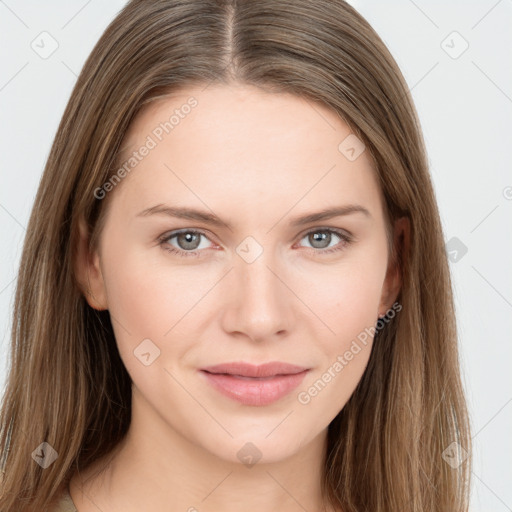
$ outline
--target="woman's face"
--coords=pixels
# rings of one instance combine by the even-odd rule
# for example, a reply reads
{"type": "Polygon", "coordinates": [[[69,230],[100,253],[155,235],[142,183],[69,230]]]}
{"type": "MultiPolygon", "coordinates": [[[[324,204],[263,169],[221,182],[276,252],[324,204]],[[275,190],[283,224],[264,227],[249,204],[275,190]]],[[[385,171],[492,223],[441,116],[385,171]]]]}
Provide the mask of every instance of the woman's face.
{"type": "MultiPolygon", "coordinates": [[[[395,271],[389,266],[383,203],[368,151],[338,116],[324,106],[287,94],[270,94],[249,86],[195,87],[149,105],[133,123],[124,143],[118,178],[96,191],[99,198],[111,193],[107,218],[89,272],[92,307],[109,309],[121,357],[133,381],[135,411],[146,411],[141,421],[157,418],[170,432],[222,459],[235,462],[259,459],[265,463],[286,458],[322,434],[352,394],[365,369],[372,348],[372,328],[395,300],[399,284],[395,271]],[[262,378],[210,375],[203,368],[232,362],[256,365],[278,361],[307,369],[300,375],[262,378]],[[346,214],[311,218],[318,213],[353,206],[346,214]]],[[[291,370],[270,368],[271,375],[291,370]]],[[[235,366],[233,374],[244,372],[235,366]]]]}

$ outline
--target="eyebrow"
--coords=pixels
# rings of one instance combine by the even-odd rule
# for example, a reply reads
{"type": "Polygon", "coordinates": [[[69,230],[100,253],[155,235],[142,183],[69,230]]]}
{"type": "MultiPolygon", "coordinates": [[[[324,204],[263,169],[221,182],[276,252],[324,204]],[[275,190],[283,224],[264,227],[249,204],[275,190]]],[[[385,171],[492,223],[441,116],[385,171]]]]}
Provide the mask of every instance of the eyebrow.
{"type": "MultiPolygon", "coordinates": [[[[215,214],[191,208],[179,207],[173,207],[163,204],[159,204],[146,209],[137,214],[137,217],[143,217],[160,214],[183,219],[200,221],[232,230],[232,226],[215,215],[215,214]]],[[[326,208],[314,213],[309,213],[298,217],[292,218],[290,225],[296,227],[314,222],[322,221],[336,217],[360,213],[364,214],[368,218],[372,217],[368,209],[361,205],[355,204],[351,204],[342,206],[326,208]]]]}

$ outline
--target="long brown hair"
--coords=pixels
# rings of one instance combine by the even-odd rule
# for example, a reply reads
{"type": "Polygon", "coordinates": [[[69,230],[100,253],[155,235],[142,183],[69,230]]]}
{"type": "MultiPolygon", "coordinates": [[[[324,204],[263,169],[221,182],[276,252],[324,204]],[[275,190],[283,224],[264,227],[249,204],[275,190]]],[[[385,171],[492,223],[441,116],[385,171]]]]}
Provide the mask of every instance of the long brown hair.
{"type": "Polygon", "coordinates": [[[392,248],[402,267],[401,312],[378,333],[367,368],[349,401],[329,426],[327,453],[322,480],[326,497],[345,512],[416,512],[467,511],[471,466],[470,426],[460,375],[457,334],[449,268],[420,123],[405,80],[385,45],[368,23],[344,0],[133,0],[126,5],[107,28],[83,67],[63,116],[44,171],[27,228],[15,294],[10,365],[0,416],[3,475],[1,485],[0,508],[4,512],[43,510],[55,499],[77,469],[81,470],[116,447],[126,434],[131,419],[131,381],[119,355],[109,313],[91,308],[85,299],[87,288],[78,282],[74,264],[77,252],[79,219],[84,219],[94,249],[108,202],[96,199],[94,192],[116,172],[116,158],[128,127],[145,104],[178,89],[197,84],[251,84],[274,92],[286,91],[322,103],[339,114],[369,150],[374,162],[389,219],[410,218],[410,243],[392,248]],[[46,468],[36,462],[40,451],[57,459],[46,468]],[[450,464],[454,449],[469,457],[460,464],[450,464]]]}

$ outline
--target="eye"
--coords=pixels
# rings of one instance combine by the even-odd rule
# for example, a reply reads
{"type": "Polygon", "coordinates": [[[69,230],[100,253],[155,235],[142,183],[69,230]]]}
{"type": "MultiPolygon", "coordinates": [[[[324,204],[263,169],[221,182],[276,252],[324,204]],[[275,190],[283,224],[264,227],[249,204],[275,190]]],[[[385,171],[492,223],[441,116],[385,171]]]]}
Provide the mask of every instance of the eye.
{"type": "MultiPolygon", "coordinates": [[[[159,238],[159,244],[166,251],[185,257],[191,256],[196,257],[200,257],[203,250],[208,248],[208,245],[205,246],[201,244],[201,238],[209,239],[204,232],[191,229],[185,229],[166,234],[159,238]],[[170,242],[176,238],[176,245],[170,242]]],[[[342,250],[352,241],[352,237],[347,233],[343,231],[331,228],[317,228],[306,233],[301,240],[307,239],[311,245],[310,248],[316,254],[326,254],[342,250]],[[336,242],[336,237],[341,241],[331,246],[332,241],[336,242]]]]}
{"type": "Polygon", "coordinates": [[[326,253],[330,253],[344,249],[352,240],[351,236],[344,232],[343,231],[331,228],[317,228],[306,233],[301,240],[307,239],[310,244],[312,249],[316,249],[315,253],[325,254],[326,253]],[[332,241],[336,242],[336,237],[342,241],[330,246],[332,241]]]}
{"type": "Polygon", "coordinates": [[[192,256],[199,257],[200,253],[199,251],[208,247],[201,246],[201,237],[207,238],[203,232],[189,229],[185,229],[180,231],[165,235],[159,239],[160,244],[163,249],[169,252],[177,254],[181,256],[192,256]],[[177,247],[169,242],[173,239],[176,239],[177,247]]]}

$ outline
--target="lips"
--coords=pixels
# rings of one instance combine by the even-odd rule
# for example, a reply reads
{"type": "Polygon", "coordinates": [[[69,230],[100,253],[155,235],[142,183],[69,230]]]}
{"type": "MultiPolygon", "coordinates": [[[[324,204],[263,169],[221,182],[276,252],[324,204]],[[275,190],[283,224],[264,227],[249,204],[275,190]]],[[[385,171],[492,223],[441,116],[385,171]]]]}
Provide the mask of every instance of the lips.
{"type": "Polygon", "coordinates": [[[204,371],[215,374],[225,374],[256,378],[263,377],[272,377],[278,375],[288,375],[300,373],[308,369],[308,368],[281,362],[271,362],[260,365],[254,365],[242,362],[236,362],[232,363],[226,363],[208,367],[201,369],[204,371]]]}
{"type": "Polygon", "coordinates": [[[225,395],[245,405],[261,406],[270,404],[284,397],[300,384],[310,368],[279,362],[272,362],[261,365],[254,365],[237,361],[236,363],[227,363],[204,368],[199,371],[215,389],[225,395]]]}

